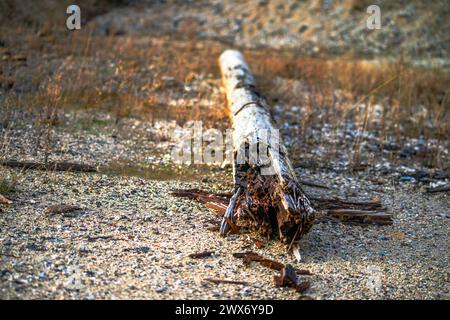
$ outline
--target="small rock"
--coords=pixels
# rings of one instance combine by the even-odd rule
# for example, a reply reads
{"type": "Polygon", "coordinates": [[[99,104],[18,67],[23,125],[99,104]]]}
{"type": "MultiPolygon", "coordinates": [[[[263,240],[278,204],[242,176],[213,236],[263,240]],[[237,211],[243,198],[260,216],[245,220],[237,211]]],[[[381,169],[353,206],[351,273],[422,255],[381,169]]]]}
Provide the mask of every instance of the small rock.
{"type": "Polygon", "coordinates": [[[150,248],[145,246],[141,247],[139,247],[135,249],[137,251],[135,252],[142,253],[146,253],[150,252],[150,248]]]}
{"type": "Polygon", "coordinates": [[[95,296],[91,293],[87,293],[85,296],[85,300],[95,300],[95,296]]]}
{"type": "Polygon", "coordinates": [[[242,295],[247,296],[251,294],[252,293],[252,289],[249,287],[244,287],[240,292],[242,295]]]}
{"type": "Polygon", "coordinates": [[[214,297],[221,297],[223,293],[219,291],[213,291],[212,294],[214,297]]]}
{"type": "Polygon", "coordinates": [[[78,251],[84,253],[88,252],[89,251],[86,245],[87,244],[81,243],[78,248],[78,251]]]}
{"type": "Polygon", "coordinates": [[[301,27],[300,25],[299,32],[299,33],[303,33],[308,29],[308,25],[302,25],[301,27]]]}

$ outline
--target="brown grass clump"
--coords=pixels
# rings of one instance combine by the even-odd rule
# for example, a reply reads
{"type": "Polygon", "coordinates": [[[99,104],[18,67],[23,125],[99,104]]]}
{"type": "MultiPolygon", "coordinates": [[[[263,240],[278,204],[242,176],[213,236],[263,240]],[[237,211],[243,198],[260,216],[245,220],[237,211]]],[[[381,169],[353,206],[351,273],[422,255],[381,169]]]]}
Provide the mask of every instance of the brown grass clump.
{"type": "Polygon", "coordinates": [[[289,56],[255,54],[249,53],[264,89],[272,99],[293,105],[309,106],[316,115],[321,111],[332,112],[340,117],[335,119],[341,121],[346,119],[350,120],[356,116],[363,120],[364,114],[357,111],[359,105],[370,101],[372,105],[380,104],[383,110],[382,121],[378,129],[391,130],[396,133],[414,137],[420,135],[430,138],[444,138],[450,134],[448,123],[449,112],[447,106],[449,102],[449,95],[448,84],[450,80],[450,75],[444,71],[423,69],[412,67],[401,60],[394,62],[373,62],[361,60],[348,60],[344,58],[320,59],[289,56]],[[272,84],[275,77],[282,77],[287,79],[281,88],[272,84]]]}
{"type": "MultiPolygon", "coordinates": [[[[1,14],[14,14],[15,19],[8,19],[8,25],[0,24],[0,101],[2,108],[0,115],[0,129],[4,132],[14,126],[24,126],[24,118],[31,119],[36,131],[32,136],[38,148],[50,149],[53,128],[62,123],[61,111],[98,111],[110,113],[116,122],[132,117],[153,121],[157,119],[176,120],[180,125],[189,120],[202,120],[205,127],[229,127],[224,95],[218,90],[221,84],[217,58],[227,46],[214,41],[194,40],[188,34],[195,34],[196,25],[188,20],[183,27],[185,37],[168,36],[156,37],[132,35],[96,36],[88,25],[76,32],[67,32],[64,27],[48,27],[61,23],[58,18],[42,15],[35,17],[26,15],[41,9],[51,15],[67,5],[64,1],[55,3],[54,10],[44,10],[52,1],[21,3],[6,0],[1,3],[1,14]]],[[[403,136],[431,138],[446,141],[450,135],[449,120],[449,73],[441,70],[415,68],[400,59],[396,61],[369,61],[345,57],[323,59],[297,56],[295,52],[261,48],[256,50],[245,50],[246,57],[262,91],[274,104],[303,107],[304,111],[298,119],[300,137],[304,138],[308,127],[330,124],[340,126],[349,121],[355,121],[362,131],[376,130],[382,138],[403,136]],[[378,119],[373,118],[375,111],[381,113],[378,119]]],[[[92,0],[83,5],[85,17],[105,10],[117,2],[92,0]]]]}

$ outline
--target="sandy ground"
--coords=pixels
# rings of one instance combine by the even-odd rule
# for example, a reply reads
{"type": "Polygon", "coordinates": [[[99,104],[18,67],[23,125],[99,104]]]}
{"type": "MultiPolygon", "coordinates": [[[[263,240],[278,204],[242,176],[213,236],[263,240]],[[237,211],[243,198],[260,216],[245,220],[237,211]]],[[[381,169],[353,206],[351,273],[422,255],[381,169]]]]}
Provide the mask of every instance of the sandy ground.
{"type": "MultiPolygon", "coordinates": [[[[432,176],[435,169],[424,169],[422,161],[415,158],[423,146],[436,147],[436,142],[424,142],[417,139],[401,141],[398,145],[381,143],[368,132],[362,139],[363,153],[375,156],[364,170],[355,172],[341,169],[348,164],[354,141],[361,133],[355,126],[336,132],[311,127],[307,133],[308,143],[298,140],[298,123],[294,123],[300,113],[298,106],[278,106],[283,112],[273,114],[286,132],[285,142],[292,152],[293,163],[304,162],[298,169],[298,175],[328,185],[333,189],[325,192],[345,197],[372,198],[377,196],[394,216],[394,224],[387,226],[358,226],[327,222],[318,223],[302,241],[300,262],[275,240],[266,240],[245,229],[239,234],[221,238],[218,233],[207,230],[211,220],[218,222],[219,218],[207,208],[190,200],[172,197],[168,192],[177,188],[199,188],[211,191],[229,191],[232,187],[230,168],[178,169],[167,165],[171,145],[166,138],[168,126],[143,120],[122,119],[118,127],[112,119],[99,114],[96,126],[89,122],[89,128],[79,129],[83,115],[61,117],[62,124],[54,128],[51,159],[76,161],[101,166],[103,173],[62,173],[0,168],[1,177],[17,181],[17,191],[9,195],[14,204],[0,207],[0,299],[175,299],[449,299],[449,243],[450,206],[448,193],[427,194],[424,189],[431,183],[448,181],[448,177],[420,181],[419,175],[432,176]],[[251,250],[269,258],[311,271],[312,275],[300,277],[311,282],[311,288],[300,294],[291,289],[275,287],[271,278],[277,273],[258,264],[246,266],[231,254],[251,250]],[[48,206],[60,204],[77,205],[81,210],[63,214],[48,214],[48,206]],[[215,284],[207,282],[205,278],[247,281],[247,285],[215,284]],[[193,259],[187,255],[205,250],[217,252],[211,258],[193,259]],[[257,249],[252,238],[263,239],[264,247],[257,249]],[[394,164],[389,162],[393,154],[401,160],[394,164]]],[[[32,126],[22,125],[13,128],[1,137],[7,142],[6,157],[14,159],[43,161],[42,150],[34,150],[34,132],[32,126]]],[[[135,24],[124,23],[127,27],[139,26],[141,13],[134,9],[122,9],[95,19],[99,31],[113,22],[121,24],[120,13],[127,12],[123,20],[135,20],[135,24]]],[[[197,28],[197,19],[188,19],[192,13],[188,9],[186,16],[179,16],[179,24],[167,23],[189,31],[189,20],[194,33],[200,32],[209,23],[197,28]]],[[[200,81],[219,95],[220,77],[207,82],[200,81]]],[[[438,154],[445,165],[449,149],[441,145],[438,154]]],[[[240,41],[258,35],[249,30],[240,41]]],[[[173,96],[163,89],[160,93],[168,99],[173,96]]],[[[304,188],[309,195],[321,190],[304,188]]],[[[117,29],[118,35],[134,31],[117,29]]],[[[305,32],[314,30],[312,21],[305,32]]],[[[275,34],[267,39],[277,43],[275,34]]],[[[148,81],[147,75],[138,79],[148,81]]],[[[221,31],[220,21],[215,26],[221,31]]]]}
{"type": "Polygon", "coordinates": [[[313,275],[309,276],[312,286],[305,294],[313,298],[351,299],[358,298],[448,298],[448,234],[449,226],[448,201],[445,195],[425,197],[413,190],[393,190],[392,195],[383,195],[383,200],[395,214],[395,225],[384,227],[361,227],[330,223],[319,223],[302,243],[302,262],[298,263],[293,256],[275,241],[269,241],[264,249],[255,249],[247,234],[220,238],[217,233],[206,230],[205,221],[218,218],[205,208],[188,200],[172,198],[166,194],[174,187],[198,187],[198,183],[163,182],[147,181],[137,178],[114,177],[102,175],[27,172],[23,188],[30,191],[18,197],[13,205],[2,212],[0,221],[2,246],[1,267],[1,298],[95,298],[99,299],[132,298],[166,299],[170,298],[201,299],[217,298],[228,299],[234,298],[295,299],[303,297],[292,290],[275,288],[271,281],[275,272],[260,266],[244,267],[240,261],[232,257],[232,253],[251,249],[265,256],[311,271],[313,275]],[[48,205],[62,202],[79,205],[83,210],[71,215],[50,215],[44,212],[48,205]],[[213,285],[202,280],[208,277],[248,281],[250,285],[213,285]],[[217,255],[199,260],[190,259],[187,254],[204,250],[215,250],[217,255]],[[420,197],[420,201],[410,201],[420,197]]]}
{"type": "MultiPolygon", "coordinates": [[[[229,191],[230,181],[201,182],[196,178],[190,182],[175,176],[170,181],[157,181],[134,177],[116,175],[27,171],[20,174],[20,188],[13,197],[14,204],[3,208],[0,217],[0,297],[4,299],[26,298],[61,299],[122,299],[126,298],[165,299],[181,298],[190,299],[358,299],[448,299],[450,207],[447,194],[427,195],[415,184],[389,182],[382,186],[373,184],[364,174],[347,174],[313,173],[303,170],[313,179],[320,181],[325,178],[333,180],[338,188],[358,190],[358,194],[379,197],[394,215],[394,224],[389,226],[355,226],[329,222],[317,223],[301,245],[301,263],[277,241],[261,239],[266,245],[258,250],[251,239],[260,237],[244,229],[240,234],[221,238],[218,233],[206,230],[210,220],[219,221],[218,217],[208,209],[190,200],[171,197],[168,192],[176,188],[199,188],[216,191],[229,191]],[[271,279],[276,272],[259,265],[244,266],[240,260],[233,257],[232,253],[252,250],[265,256],[312,272],[312,276],[301,276],[311,282],[311,288],[301,295],[290,289],[274,287],[271,279]],[[48,214],[45,209],[54,204],[67,204],[79,206],[81,210],[64,214],[48,214]],[[214,278],[247,281],[249,285],[209,284],[204,278],[214,278]],[[214,256],[201,259],[188,258],[188,254],[205,250],[217,252],[214,256]]],[[[18,174],[16,170],[2,169],[5,175],[18,174]]],[[[306,188],[307,193],[313,193],[314,189],[306,188]]]]}

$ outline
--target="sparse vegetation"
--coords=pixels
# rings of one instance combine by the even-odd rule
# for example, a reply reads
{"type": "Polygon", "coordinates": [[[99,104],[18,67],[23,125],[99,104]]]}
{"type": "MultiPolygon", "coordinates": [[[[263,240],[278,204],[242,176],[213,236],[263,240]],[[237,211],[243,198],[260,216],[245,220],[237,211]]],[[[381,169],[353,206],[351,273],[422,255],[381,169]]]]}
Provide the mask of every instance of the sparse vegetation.
{"type": "MultiPolygon", "coordinates": [[[[205,125],[225,128],[229,124],[223,95],[213,90],[220,85],[218,79],[217,56],[225,47],[222,43],[211,41],[178,40],[176,46],[169,45],[171,38],[166,37],[149,39],[135,36],[119,37],[93,37],[87,29],[71,37],[72,49],[68,53],[64,38],[50,44],[43,40],[34,40],[47,44],[30,50],[27,56],[29,67],[7,60],[3,62],[11,76],[0,79],[4,94],[0,98],[3,108],[1,115],[4,131],[32,122],[35,155],[41,148],[45,162],[51,157],[54,126],[64,123],[63,112],[93,111],[108,113],[115,120],[80,119],[80,129],[93,133],[111,123],[119,123],[121,119],[132,118],[154,121],[159,119],[174,120],[181,126],[188,120],[202,120],[205,125]],[[52,52],[52,59],[33,59],[43,52],[52,52]],[[8,88],[8,79],[13,79],[14,84],[8,88]]],[[[307,128],[327,125],[344,128],[348,122],[355,122],[362,132],[378,131],[383,141],[399,140],[405,136],[415,138],[436,139],[444,144],[450,133],[448,104],[449,98],[447,85],[450,81],[450,75],[445,71],[416,68],[401,60],[395,62],[383,61],[373,62],[342,57],[325,59],[301,57],[290,51],[278,52],[272,49],[246,50],[262,91],[266,93],[273,105],[279,104],[303,108],[296,118],[300,126],[297,138],[305,140],[307,128]]],[[[446,166],[440,159],[440,151],[435,149],[426,161],[430,166],[446,166]]],[[[356,139],[353,157],[356,164],[360,162],[360,139],[356,139]]]]}
{"type": "Polygon", "coordinates": [[[262,75],[261,79],[265,92],[269,91],[272,100],[302,106],[306,106],[312,110],[317,117],[326,111],[327,115],[326,122],[334,119],[342,123],[346,120],[362,120],[365,116],[365,108],[360,112],[360,104],[380,104],[383,110],[382,121],[377,129],[390,130],[399,134],[401,129],[401,134],[416,137],[421,135],[430,138],[442,138],[449,135],[448,118],[449,89],[447,85],[450,80],[450,74],[437,70],[430,70],[415,68],[401,61],[394,63],[387,62],[373,63],[366,61],[349,61],[344,58],[325,60],[321,59],[301,58],[291,56],[281,57],[275,55],[253,54],[252,59],[257,61],[258,73],[262,75]],[[275,77],[286,78],[277,86],[272,85],[275,77]],[[334,111],[335,117],[330,117],[334,111]]]}
{"type": "MultiPolygon", "coordinates": [[[[301,293],[273,288],[271,270],[238,267],[231,257],[232,250],[264,250],[263,256],[312,272],[313,289],[305,293],[313,299],[445,299],[448,235],[449,123],[448,14],[448,1],[401,0],[283,1],[84,0],[76,2],[82,7],[82,30],[70,33],[65,27],[65,9],[72,1],[0,0],[0,160],[7,160],[0,169],[0,237],[0,299],[109,299],[113,298],[200,299],[299,299],[301,293]],[[173,164],[174,131],[180,126],[193,128],[193,121],[202,120],[204,134],[208,128],[229,129],[230,122],[217,59],[224,49],[232,47],[243,52],[262,94],[267,95],[275,127],[280,128],[294,171],[321,217],[294,257],[272,241],[253,233],[244,225],[230,237],[219,237],[220,220],[234,186],[232,166],[173,164]],[[343,219],[362,203],[377,211],[382,206],[392,225],[360,227],[331,222],[336,215],[343,219]],[[219,216],[191,201],[170,196],[175,189],[206,189],[219,195],[223,202],[209,205],[219,216]],[[364,20],[367,4],[382,4],[382,30],[366,30],[364,20]],[[330,205],[345,199],[353,209],[329,215],[317,205],[325,194],[330,205]],[[218,289],[198,280],[216,279],[219,273],[236,284],[245,279],[245,287],[237,289],[224,282],[218,289]],[[214,252],[205,264],[185,260],[189,253],[214,252]],[[372,267],[379,271],[382,284],[376,291],[363,285],[373,276],[372,267]],[[77,213],[63,212],[77,207],[77,213]]],[[[268,193],[263,183],[255,198],[265,200],[268,193]]],[[[246,200],[245,211],[256,203],[246,200]]],[[[208,137],[202,147],[215,139],[208,137]]],[[[182,131],[180,139],[190,137],[182,131]]]]}

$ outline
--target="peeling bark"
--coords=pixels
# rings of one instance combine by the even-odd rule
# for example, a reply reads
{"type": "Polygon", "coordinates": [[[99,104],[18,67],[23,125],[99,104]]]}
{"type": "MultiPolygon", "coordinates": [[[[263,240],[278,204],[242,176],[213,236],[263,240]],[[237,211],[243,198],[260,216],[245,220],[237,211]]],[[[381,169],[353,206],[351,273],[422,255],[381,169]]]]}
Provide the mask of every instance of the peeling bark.
{"type": "Polygon", "coordinates": [[[279,139],[265,134],[276,132],[269,110],[269,106],[265,97],[256,89],[254,79],[241,54],[237,51],[227,50],[220,57],[219,61],[233,127],[233,171],[235,187],[235,193],[231,200],[224,217],[221,228],[221,233],[226,234],[230,227],[228,221],[243,220],[249,221],[263,234],[269,236],[276,236],[290,247],[309,231],[314,221],[315,213],[295,174],[285,148],[279,139]],[[251,150],[258,150],[257,158],[252,158],[251,150]],[[267,168],[271,168],[274,174],[266,174],[267,168]]]}

